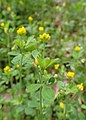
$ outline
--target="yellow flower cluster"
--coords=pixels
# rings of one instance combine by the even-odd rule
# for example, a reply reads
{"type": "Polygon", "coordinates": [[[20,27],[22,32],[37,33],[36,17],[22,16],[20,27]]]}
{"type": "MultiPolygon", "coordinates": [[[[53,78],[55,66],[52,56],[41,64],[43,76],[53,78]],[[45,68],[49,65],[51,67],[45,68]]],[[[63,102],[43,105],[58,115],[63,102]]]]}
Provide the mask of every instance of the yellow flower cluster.
{"type": "Polygon", "coordinates": [[[25,27],[22,27],[18,29],[17,32],[18,35],[23,35],[27,32],[26,31],[25,27]]]}
{"type": "Polygon", "coordinates": [[[39,35],[40,39],[48,39],[49,40],[50,39],[50,35],[46,33],[42,33],[44,34],[39,35]]]}
{"type": "Polygon", "coordinates": [[[43,31],[44,29],[44,27],[39,27],[39,31],[43,31]]]}
{"type": "Polygon", "coordinates": [[[33,19],[30,15],[28,18],[29,21],[32,21],[33,19]]]}
{"type": "Polygon", "coordinates": [[[59,64],[55,64],[54,66],[55,70],[59,70],[58,69],[60,65],[59,64]]]}
{"type": "Polygon", "coordinates": [[[4,69],[4,71],[8,71],[12,69],[8,66],[7,65],[4,69]]]}
{"type": "Polygon", "coordinates": [[[7,7],[7,11],[11,11],[11,7],[7,7]]]}
{"type": "Polygon", "coordinates": [[[60,105],[60,108],[64,109],[64,105],[61,101],[59,107],[60,105]]]}
{"type": "Polygon", "coordinates": [[[0,25],[2,27],[4,27],[4,23],[3,21],[0,25]]]}
{"type": "Polygon", "coordinates": [[[75,51],[78,51],[76,52],[80,51],[81,48],[78,46],[76,46],[75,49],[75,51]]]}
{"type": "Polygon", "coordinates": [[[75,73],[73,72],[68,72],[67,75],[67,77],[72,78],[74,77],[75,73]]]}
{"type": "Polygon", "coordinates": [[[78,83],[77,88],[82,91],[83,91],[84,85],[83,87],[83,83],[79,84],[78,83]]]}

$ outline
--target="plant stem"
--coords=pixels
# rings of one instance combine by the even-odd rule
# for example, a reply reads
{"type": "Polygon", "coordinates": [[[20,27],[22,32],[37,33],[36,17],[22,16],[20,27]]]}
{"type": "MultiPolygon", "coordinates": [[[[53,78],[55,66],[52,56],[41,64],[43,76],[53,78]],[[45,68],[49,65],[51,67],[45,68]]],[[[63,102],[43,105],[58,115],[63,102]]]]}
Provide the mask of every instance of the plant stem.
{"type": "MultiPolygon", "coordinates": [[[[43,114],[43,105],[42,107],[43,103],[43,100],[42,91],[43,93],[42,89],[43,91],[42,85],[43,81],[42,80],[42,72],[41,67],[38,72],[39,72],[39,78],[41,86],[40,89],[40,120],[42,120],[43,114]]],[[[42,51],[43,58],[44,60],[45,54],[45,43],[43,41],[43,53],[42,51]]],[[[44,70],[43,69],[43,71],[44,71],[44,70]]]]}
{"type": "MultiPolygon", "coordinates": [[[[9,54],[10,48],[10,39],[9,35],[7,35],[8,39],[7,42],[7,46],[8,52],[9,54]]],[[[10,65],[10,56],[8,53],[8,59],[9,67],[10,65]]]]}
{"type": "Polygon", "coordinates": [[[22,62],[23,56],[21,54],[20,66],[20,97],[22,97],[22,62]]]}
{"type": "Polygon", "coordinates": [[[42,101],[43,103],[42,98],[42,78],[40,76],[40,85],[41,83],[40,92],[40,120],[42,120],[42,101]]]}
{"type": "MultiPolygon", "coordinates": [[[[43,111],[43,107],[42,104],[43,104],[42,91],[43,87],[42,89],[42,81],[43,83],[42,78],[42,71],[40,69],[40,75],[39,73],[40,79],[40,85],[41,83],[40,92],[40,120],[42,120],[43,111]]],[[[43,60],[45,56],[45,43],[43,41],[43,60]]]]}
{"type": "Polygon", "coordinates": [[[43,41],[43,59],[45,56],[45,43],[43,41]]]}
{"type": "Polygon", "coordinates": [[[66,112],[64,107],[64,120],[66,120],[66,112]]]}
{"type": "Polygon", "coordinates": [[[14,96],[13,87],[13,80],[12,82],[13,79],[11,74],[10,80],[11,88],[12,94],[11,92],[12,96],[14,96]]]}
{"type": "Polygon", "coordinates": [[[20,63],[20,96],[22,99],[22,62],[23,58],[22,47],[22,40],[21,38],[20,49],[21,56],[20,63]]]}

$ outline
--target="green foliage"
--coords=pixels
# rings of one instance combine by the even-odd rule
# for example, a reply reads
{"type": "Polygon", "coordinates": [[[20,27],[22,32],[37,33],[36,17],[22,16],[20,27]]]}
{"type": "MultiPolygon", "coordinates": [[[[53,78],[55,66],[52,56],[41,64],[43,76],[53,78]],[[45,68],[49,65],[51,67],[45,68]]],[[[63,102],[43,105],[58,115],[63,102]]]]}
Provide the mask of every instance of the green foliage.
{"type": "Polygon", "coordinates": [[[86,20],[85,15],[86,17],[86,4],[85,0],[65,0],[65,2],[58,0],[0,0],[0,120],[74,120],[86,120],[86,51],[86,20]]]}

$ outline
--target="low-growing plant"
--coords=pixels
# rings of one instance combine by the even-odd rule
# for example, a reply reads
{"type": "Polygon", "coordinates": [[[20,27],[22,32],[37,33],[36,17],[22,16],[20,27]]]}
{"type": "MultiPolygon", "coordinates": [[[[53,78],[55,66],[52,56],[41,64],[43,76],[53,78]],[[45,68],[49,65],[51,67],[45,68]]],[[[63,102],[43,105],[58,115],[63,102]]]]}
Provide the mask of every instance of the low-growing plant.
{"type": "Polygon", "coordinates": [[[71,0],[63,1],[52,0],[32,0],[34,1],[26,0],[0,0],[0,8],[1,12],[0,17],[0,73],[0,120],[70,120],[74,119],[75,120],[86,120],[86,76],[85,78],[86,70],[86,55],[85,50],[86,52],[85,31],[86,31],[85,26],[85,12],[86,2],[83,0],[77,1],[71,0]]]}

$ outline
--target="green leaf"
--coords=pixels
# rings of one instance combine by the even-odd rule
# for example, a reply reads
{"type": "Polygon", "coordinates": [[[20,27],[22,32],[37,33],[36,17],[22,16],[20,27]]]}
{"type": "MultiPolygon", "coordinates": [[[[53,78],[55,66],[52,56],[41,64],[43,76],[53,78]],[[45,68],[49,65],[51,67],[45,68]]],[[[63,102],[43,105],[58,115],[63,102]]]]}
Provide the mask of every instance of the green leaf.
{"type": "Polygon", "coordinates": [[[21,105],[23,101],[22,100],[20,97],[19,97],[12,99],[11,102],[13,105],[21,105]]]}
{"type": "Polygon", "coordinates": [[[27,39],[26,47],[27,46],[31,43],[37,42],[36,41],[34,37],[34,35],[33,35],[31,36],[27,39]]]}
{"type": "Polygon", "coordinates": [[[43,99],[49,104],[53,102],[55,97],[55,93],[54,90],[53,90],[50,88],[46,86],[44,86],[43,89],[43,99]]]}
{"type": "Polygon", "coordinates": [[[39,42],[34,39],[31,38],[30,40],[29,38],[26,44],[26,47],[24,47],[30,51],[34,51],[33,50],[37,49],[37,45],[39,42]],[[32,39],[32,40],[31,41],[31,39],[32,39]]]}
{"type": "Polygon", "coordinates": [[[39,54],[38,50],[33,50],[32,52],[32,56],[35,58],[37,58],[39,54]]]}
{"type": "Polygon", "coordinates": [[[34,92],[40,88],[41,84],[30,84],[32,85],[28,85],[26,89],[26,91],[27,93],[32,92],[34,92]]]}
{"type": "Polygon", "coordinates": [[[22,65],[27,64],[28,67],[28,65],[31,66],[32,65],[32,61],[30,53],[27,54],[23,56],[22,65]]]}
{"type": "Polygon", "coordinates": [[[69,89],[71,89],[71,93],[75,93],[79,91],[78,90],[76,86],[74,86],[69,89]]]}
{"type": "Polygon", "coordinates": [[[51,77],[48,82],[49,85],[51,85],[55,82],[55,78],[53,77],[51,77]]]}
{"type": "Polygon", "coordinates": [[[0,104],[4,103],[4,102],[6,98],[5,97],[1,97],[0,100],[0,104]]]}
{"type": "Polygon", "coordinates": [[[45,69],[59,60],[59,58],[53,59],[51,59],[47,57],[48,58],[40,58],[42,57],[38,58],[39,65],[43,68],[45,69]]]}
{"type": "Polygon", "coordinates": [[[63,74],[66,70],[65,66],[63,64],[61,67],[61,71],[63,74]]]}
{"type": "Polygon", "coordinates": [[[25,110],[25,114],[28,115],[34,116],[35,110],[32,108],[28,107],[28,109],[26,106],[25,110]]]}
{"type": "Polygon", "coordinates": [[[78,120],[85,120],[85,114],[81,112],[79,112],[78,115],[78,120]]]}
{"type": "Polygon", "coordinates": [[[31,43],[30,45],[25,48],[28,48],[29,51],[31,51],[35,50],[37,46],[36,43],[31,43]]]}
{"type": "Polygon", "coordinates": [[[33,100],[28,100],[27,105],[28,103],[28,107],[34,108],[35,107],[39,107],[40,105],[39,101],[33,100]]]}
{"type": "Polygon", "coordinates": [[[70,88],[68,84],[65,89],[66,89],[65,94],[74,93],[78,92],[78,90],[76,86],[70,86],[70,88]]]}
{"type": "Polygon", "coordinates": [[[12,51],[8,53],[8,54],[13,56],[21,54],[18,52],[20,51],[12,51]]]}
{"type": "Polygon", "coordinates": [[[85,7],[86,6],[86,2],[82,2],[83,6],[85,7]]]}
{"type": "Polygon", "coordinates": [[[7,48],[0,48],[0,54],[6,53],[7,52],[7,48]]]}
{"type": "Polygon", "coordinates": [[[81,108],[86,109],[86,105],[83,104],[82,106],[81,104],[81,108]]]}
{"type": "Polygon", "coordinates": [[[15,64],[20,64],[21,59],[22,55],[20,54],[18,55],[17,56],[13,58],[11,62],[13,63],[11,64],[17,65],[15,64]]]}
{"type": "Polygon", "coordinates": [[[57,83],[59,87],[59,89],[63,90],[64,89],[64,85],[63,81],[57,81],[57,83]]]}
{"type": "Polygon", "coordinates": [[[22,112],[24,109],[24,107],[22,106],[17,106],[16,111],[18,113],[22,112]]]}

